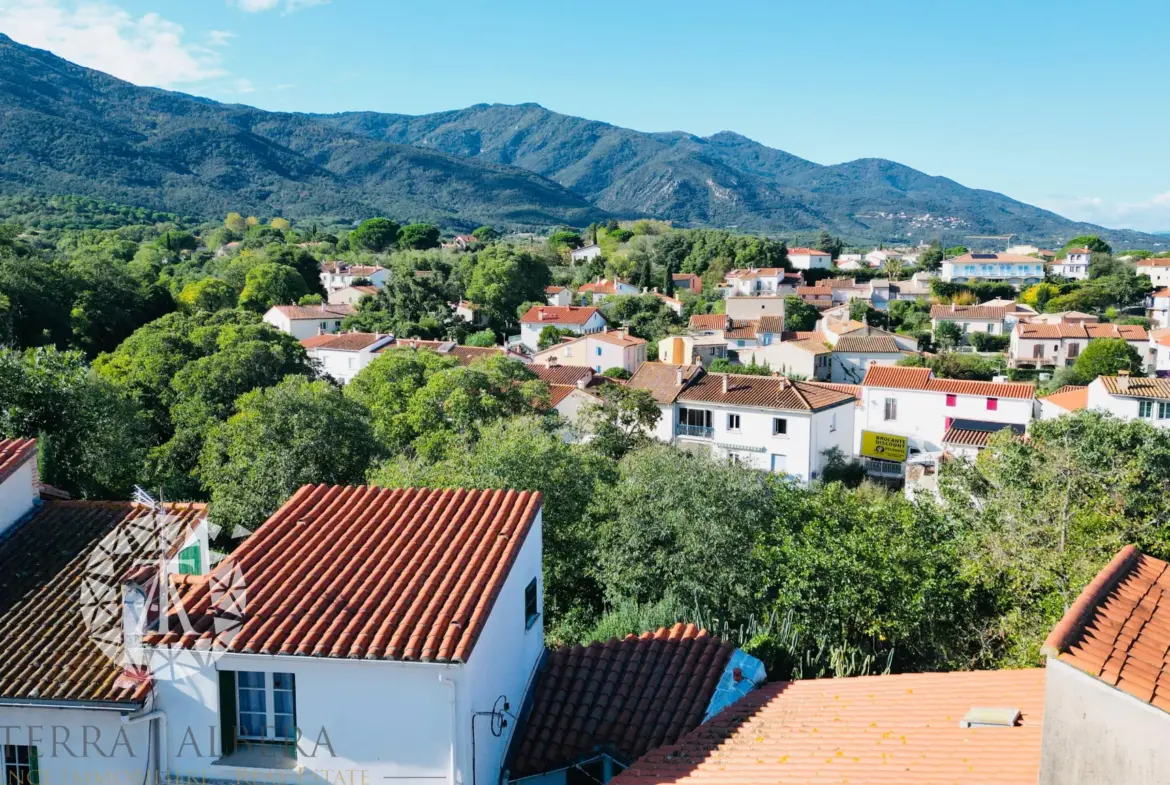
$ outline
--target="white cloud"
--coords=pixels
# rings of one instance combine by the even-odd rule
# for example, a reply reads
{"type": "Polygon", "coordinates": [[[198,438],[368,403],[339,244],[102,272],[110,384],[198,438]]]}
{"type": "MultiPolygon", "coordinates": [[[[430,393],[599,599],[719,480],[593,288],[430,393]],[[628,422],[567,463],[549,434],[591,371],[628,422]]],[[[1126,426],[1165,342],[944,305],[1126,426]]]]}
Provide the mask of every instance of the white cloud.
{"type": "Polygon", "coordinates": [[[283,13],[291,13],[301,9],[327,3],[331,0],[228,0],[241,10],[250,13],[269,11],[279,7],[283,6],[283,13]]]}
{"type": "Polygon", "coordinates": [[[1053,197],[1045,201],[1044,207],[1074,220],[1085,221],[1111,228],[1122,228],[1143,231],[1170,231],[1170,190],[1140,201],[1130,202],[1111,201],[1098,197],[1053,197]]]}
{"type": "Polygon", "coordinates": [[[231,34],[224,31],[213,31],[204,45],[186,41],[184,28],[152,12],[137,18],[117,6],[101,0],[66,2],[59,0],[0,0],[0,29],[18,42],[47,50],[79,64],[100,70],[136,84],[167,87],[225,76],[216,48],[224,45],[231,34]]]}
{"type": "Polygon", "coordinates": [[[244,78],[235,79],[234,86],[234,92],[241,94],[255,93],[256,89],[251,80],[244,78]]]}

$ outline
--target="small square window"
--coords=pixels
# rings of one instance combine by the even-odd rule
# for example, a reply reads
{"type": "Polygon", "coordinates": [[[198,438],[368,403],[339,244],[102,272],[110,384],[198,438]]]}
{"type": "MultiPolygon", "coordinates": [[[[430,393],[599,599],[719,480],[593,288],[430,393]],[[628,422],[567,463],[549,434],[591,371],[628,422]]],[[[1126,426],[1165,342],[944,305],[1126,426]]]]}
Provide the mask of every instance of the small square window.
{"type": "Polygon", "coordinates": [[[946,407],[955,407],[957,404],[957,395],[953,394],[946,394],[946,407]]]}
{"type": "Polygon", "coordinates": [[[730,431],[739,431],[741,426],[740,414],[727,414],[727,429],[730,431]]]}
{"type": "Polygon", "coordinates": [[[995,411],[998,407],[998,399],[990,397],[986,399],[986,409],[990,411],[995,411]]]}
{"type": "Polygon", "coordinates": [[[525,630],[530,629],[539,617],[538,598],[538,582],[534,577],[526,587],[524,599],[525,625],[525,630]]]}
{"type": "Polygon", "coordinates": [[[773,418],[773,425],[772,432],[774,436],[787,435],[787,420],[784,418],[773,418]]]}

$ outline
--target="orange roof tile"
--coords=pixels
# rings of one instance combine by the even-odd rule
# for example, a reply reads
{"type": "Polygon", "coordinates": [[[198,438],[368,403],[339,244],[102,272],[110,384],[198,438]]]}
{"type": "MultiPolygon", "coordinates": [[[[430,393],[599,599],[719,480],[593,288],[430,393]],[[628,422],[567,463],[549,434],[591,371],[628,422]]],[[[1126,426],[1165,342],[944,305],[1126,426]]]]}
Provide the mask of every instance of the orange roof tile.
{"type": "Polygon", "coordinates": [[[1045,641],[1042,653],[1059,659],[1145,702],[1170,713],[1170,652],[1166,643],[1170,638],[1170,564],[1142,554],[1132,544],[1122,549],[1114,558],[1084,589],[1045,641]]]}
{"type": "Polygon", "coordinates": [[[548,366],[538,363],[534,363],[526,367],[541,380],[551,385],[576,385],[579,380],[584,379],[588,380],[593,378],[593,371],[590,367],[564,365],[548,366]]]}
{"type": "Polygon", "coordinates": [[[862,382],[863,386],[894,389],[923,390],[963,395],[969,395],[1000,398],[1033,398],[1035,391],[1033,385],[1025,383],[1006,383],[933,378],[929,368],[922,368],[891,366],[870,366],[862,382]]]}
{"type": "Polygon", "coordinates": [[[676,400],[680,392],[694,379],[703,374],[702,365],[675,365],[656,362],[644,362],[626,383],[628,387],[648,390],[658,403],[670,403],[676,400]],[[681,371],[681,385],[679,381],[679,372],[681,371]]]}
{"type": "Polygon", "coordinates": [[[1152,377],[1130,377],[1124,384],[1125,390],[1119,377],[1113,376],[1102,376],[1097,378],[1109,394],[1140,398],[1170,399],[1170,378],[1152,377]]]}
{"type": "Polygon", "coordinates": [[[955,320],[968,319],[997,320],[1002,321],[1006,316],[1007,308],[1003,306],[965,305],[933,305],[929,316],[933,319],[955,320]]]}
{"type": "Polygon", "coordinates": [[[625,329],[620,330],[606,330],[602,332],[591,334],[585,337],[622,347],[627,347],[647,344],[646,340],[629,334],[625,329]]]}
{"type": "Polygon", "coordinates": [[[821,256],[829,256],[831,255],[827,252],[815,249],[800,247],[788,249],[789,255],[796,255],[800,256],[804,255],[821,256]]]}
{"type": "Polygon", "coordinates": [[[695,402],[718,403],[736,406],[759,407],[795,411],[817,411],[853,401],[853,396],[832,389],[799,381],[792,381],[784,377],[730,374],[705,374],[692,384],[677,397],[680,402],[695,402]],[[727,391],[723,390],[724,376],[727,380],[727,391]]]}
{"type": "MultiPolygon", "coordinates": [[[[148,679],[128,686],[119,680],[124,668],[112,661],[90,638],[80,599],[84,580],[94,578],[88,567],[91,555],[101,546],[110,554],[111,563],[102,563],[103,574],[120,575],[142,560],[156,558],[147,541],[132,534],[119,540],[133,547],[112,548],[103,540],[115,530],[141,526],[150,516],[149,508],[129,502],[75,501],[45,501],[39,511],[0,541],[0,697],[43,700],[142,703],[151,687],[148,679]]],[[[203,504],[167,504],[167,511],[175,516],[171,522],[177,529],[194,525],[207,514],[203,504]]]]}
{"type": "Polygon", "coordinates": [[[785,329],[785,321],[783,317],[777,316],[761,316],[757,323],[757,329],[758,333],[784,334],[785,329]]]}
{"type": "Polygon", "coordinates": [[[1039,775],[1044,704],[1045,670],[1038,669],[890,675],[770,683],[751,693],[681,739],[651,751],[612,780],[610,785],[665,785],[682,781],[696,785],[853,783],[903,785],[988,785],[1035,785],[1039,775]],[[1018,727],[960,727],[960,721],[971,707],[1017,707],[1023,716],[1018,727]]]}
{"type": "Polygon", "coordinates": [[[1170,258],[1149,258],[1144,260],[1139,261],[1136,265],[1137,268],[1148,267],[1162,268],[1166,267],[1170,267],[1170,258]]]}
{"type": "Polygon", "coordinates": [[[1055,324],[1030,322],[1031,323],[1019,322],[1014,330],[1021,339],[1084,339],[1119,338],[1129,341],[1147,341],[1149,336],[1145,328],[1139,325],[1119,325],[1111,323],[1060,322],[1055,324]]]}
{"type": "Polygon", "coordinates": [[[1070,412],[1087,408],[1088,386],[1067,385],[1041,399],[1048,401],[1062,409],[1070,412]]]}
{"type": "Polygon", "coordinates": [[[281,305],[273,306],[271,310],[275,310],[291,320],[341,318],[356,312],[354,306],[350,304],[323,304],[319,305],[281,305]]]}
{"type": "Polygon", "coordinates": [[[926,368],[891,366],[870,366],[862,382],[862,386],[879,387],[898,389],[925,389],[931,377],[931,370],[926,368]]]}
{"type": "Polygon", "coordinates": [[[565,324],[584,325],[595,315],[601,313],[596,306],[556,306],[538,305],[531,308],[521,319],[521,323],[532,324],[546,323],[551,324],[565,324]]]}
{"type": "Polygon", "coordinates": [[[556,294],[561,292],[565,290],[565,287],[561,286],[547,286],[544,291],[548,294],[556,294]]]}
{"type": "Polygon", "coordinates": [[[844,353],[900,353],[901,351],[893,337],[880,335],[876,336],[842,336],[833,347],[833,352],[844,353]]]}
{"type": "Polygon", "coordinates": [[[36,454],[36,439],[2,439],[0,443],[0,482],[16,471],[21,466],[36,454]]]}
{"type": "Polygon", "coordinates": [[[540,493],[513,490],[389,489],[367,486],[305,485],[213,571],[213,575],[239,568],[247,587],[247,606],[242,626],[229,641],[216,641],[215,622],[229,611],[215,604],[205,580],[194,587],[183,603],[194,632],[149,636],[148,644],[193,646],[197,640],[220,643],[233,652],[408,661],[467,662],[541,505],[540,493]]]}
{"type": "Polygon", "coordinates": [[[552,771],[579,761],[597,750],[604,750],[627,763],[663,744],[671,744],[700,725],[708,705],[733,650],[731,645],[692,625],[679,624],[623,639],[552,649],[534,686],[531,711],[518,737],[509,773],[521,777],[552,771]]]}
{"type": "Polygon", "coordinates": [[[726,314],[697,314],[690,317],[689,326],[694,329],[717,330],[722,330],[727,328],[729,320],[726,314]]]}
{"type": "Polygon", "coordinates": [[[386,334],[352,332],[348,333],[324,334],[309,337],[300,341],[301,345],[307,349],[320,349],[338,351],[358,351],[372,346],[380,341],[393,341],[393,336],[386,334]]]}

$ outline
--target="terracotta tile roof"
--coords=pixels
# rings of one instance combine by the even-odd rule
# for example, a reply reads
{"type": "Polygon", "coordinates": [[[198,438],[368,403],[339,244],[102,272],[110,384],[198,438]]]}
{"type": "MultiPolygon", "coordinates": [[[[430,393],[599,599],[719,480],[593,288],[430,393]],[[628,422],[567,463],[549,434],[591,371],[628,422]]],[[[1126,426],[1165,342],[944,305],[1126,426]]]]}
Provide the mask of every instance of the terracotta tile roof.
{"type": "Polygon", "coordinates": [[[681,306],[682,304],[681,300],[664,294],[658,291],[654,291],[650,293],[655,297],[669,304],[674,305],[681,306]]]}
{"type": "Polygon", "coordinates": [[[1065,253],[1070,254],[1092,254],[1093,252],[1088,248],[1082,247],[1080,248],[1070,249],[1065,253]]]}
{"type": "Polygon", "coordinates": [[[1137,268],[1148,267],[1161,268],[1170,267],[1170,258],[1150,258],[1140,261],[1136,265],[1137,268]]]}
{"type": "Polygon", "coordinates": [[[838,335],[843,335],[857,330],[864,329],[867,325],[862,322],[854,320],[839,321],[833,320],[825,320],[825,328],[829,331],[838,335]]]}
{"type": "Polygon", "coordinates": [[[591,292],[597,294],[613,294],[617,293],[619,285],[627,283],[617,279],[611,281],[607,279],[602,279],[600,281],[584,284],[577,288],[579,292],[591,292]]]}
{"type": "Polygon", "coordinates": [[[548,366],[538,363],[533,363],[527,367],[541,380],[551,385],[575,385],[581,379],[589,380],[593,378],[593,371],[590,367],[564,365],[548,366]]]}
{"type": "Polygon", "coordinates": [[[593,306],[555,306],[539,305],[531,308],[521,319],[521,323],[534,324],[544,323],[553,324],[565,324],[584,325],[596,314],[600,313],[598,308],[593,306]]]}
{"type": "Polygon", "coordinates": [[[962,446],[972,446],[982,448],[987,446],[992,436],[1002,430],[1010,430],[1019,435],[1023,435],[1025,429],[1023,425],[960,419],[953,421],[942,438],[942,444],[962,446]]]}
{"type": "Polygon", "coordinates": [[[1025,383],[1007,383],[933,378],[930,369],[893,366],[870,366],[862,382],[862,386],[895,389],[924,390],[954,394],[1001,398],[1034,398],[1035,389],[1033,385],[1025,383]]]}
{"type": "Polygon", "coordinates": [[[293,305],[276,305],[270,310],[275,310],[291,320],[342,318],[351,314],[356,310],[352,304],[324,304],[307,306],[293,305]]]}
{"type": "Polygon", "coordinates": [[[726,330],[725,329],[724,338],[737,340],[750,339],[754,339],[757,334],[758,323],[753,321],[744,323],[740,322],[726,330]]]}
{"type": "Polygon", "coordinates": [[[932,305],[930,315],[931,319],[960,320],[964,319],[1003,320],[1007,313],[1007,308],[1002,306],[970,305],[932,305]]]}
{"type": "Polygon", "coordinates": [[[300,341],[301,345],[307,349],[321,349],[339,351],[359,351],[367,348],[381,341],[392,341],[393,337],[386,334],[353,332],[349,333],[327,334],[312,336],[300,341]]]}
{"type": "Polygon", "coordinates": [[[900,349],[893,338],[889,336],[842,336],[833,347],[833,352],[844,353],[901,353],[900,349]]]}
{"type": "Polygon", "coordinates": [[[1170,378],[1144,377],[1129,377],[1128,382],[1124,391],[1118,377],[1114,376],[1102,376],[1097,378],[1109,394],[1139,398],[1170,399],[1170,378]]]}
{"type": "Polygon", "coordinates": [[[562,402],[575,391],[580,389],[575,384],[571,385],[557,384],[548,384],[549,393],[548,404],[548,408],[554,408],[562,402]]]}
{"type": "Polygon", "coordinates": [[[2,439],[0,443],[0,483],[36,454],[36,439],[2,439]]]}
{"type": "Polygon", "coordinates": [[[856,287],[857,283],[855,278],[830,278],[819,281],[817,285],[824,288],[832,289],[840,287],[856,287]]]}
{"type": "MultiPolygon", "coordinates": [[[[516,490],[389,489],[365,486],[306,485],[214,569],[216,573],[239,568],[247,587],[247,605],[242,626],[226,644],[226,651],[379,660],[467,662],[541,505],[541,494],[516,490]]],[[[194,633],[170,633],[147,640],[154,645],[208,643],[215,639],[214,621],[224,611],[214,605],[205,579],[184,600],[194,633]]]]}
{"type": "MultiPolygon", "coordinates": [[[[131,534],[118,540],[132,547],[115,548],[102,541],[115,530],[135,531],[151,516],[148,508],[129,502],[45,501],[39,511],[0,541],[0,697],[44,700],[142,703],[151,685],[146,679],[127,687],[118,681],[124,671],[91,640],[82,612],[82,582],[93,577],[88,563],[99,546],[112,555],[110,563],[101,559],[102,574],[123,575],[138,561],[156,557],[147,544],[131,534]]],[[[205,516],[204,504],[168,504],[175,529],[192,526],[205,516]]],[[[120,606],[120,589],[115,602],[120,606]]]]}
{"type": "Polygon", "coordinates": [[[757,326],[757,333],[783,334],[785,330],[784,318],[779,316],[761,316],[758,321],[757,326]]]}
{"type": "Polygon", "coordinates": [[[670,403],[676,400],[679,394],[691,380],[702,374],[702,365],[679,365],[656,362],[644,362],[626,383],[628,387],[648,390],[658,403],[670,403]],[[681,369],[682,375],[682,385],[678,384],[678,373],[681,369]]]}
{"type": "Polygon", "coordinates": [[[1070,412],[1087,408],[1088,386],[1065,385],[1042,399],[1070,412]]]}
{"type": "Polygon", "coordinates": [[[803,247],[794,248],[788,249],[789,255],[796,255],[801,256],[805,255],[818,256],[830,256],[829,252],[803,247]]]}
{"type": "Polygon", "coordinates": [[[1111,323],[1082,323],[1062,322],[1054,324],[1042,323],[1029,323],[1019,322],[1014,330],[1021,339],[1084,339],[1119,338],[1129,341],[1147,341],[1149,336],[1145,328],[1139,325],[1119,325],[1111,323]]]}
{"type": "Polygon", "coordinates": [[[1047,638],[1041,652],[1059,659],[1145,702],[1170,713],[1170,652],[1166,643],[1170,638],[1170,564],[1142,554],[1132,544],[1122,549],[1114,558],[1085,588],[1047,638]]]}
{"type": "Polygon", "coordinates": [[[831,297],[832,290],[818,286],[801,286],[796,288],[796,294],[803,297],[810,296],[816,298],[831,297]]]}
{"type": "Polygon", "coordinates": [[[1153,292],[1150,296],[1156,298],[1166,298],[1170,297],[1170,288],[1163,288],[1153,292]]]}
{"type": "Polygon", "coordinates": [[[672,627],[619,639],[551,650],[533,689],[532,709],[514,744],[514,753],[509,773],[520,778],[559,769],[604,750],[626,764],[664,744],[671,744],[699,726],[734,647],[691,625],[677,624],[672,627]]]}
{"type": "Polygon", "coordinates": [[[653,750],[611,781],[612,785],[665,785],[684,781],[696,785],[856,783],[868,785],[941,785],[1035,785],[1039,777],[1044,703],[1045,669],[889,675],[770,683],[749,694],[675,743],[653,750]],[[1023,716],[1018,727],[960,727],[960,719],[973,707],[1017,707],[1023,716]]]}
{"type": "Polygon", "coordinates": [[[861,386],[849,384],[814,381],[806,381],[805,384],[824,388],[852,396],[856,399],[856,407],[862,407],[862,401],[861,386]]]}
{"type": "Polygon", "coordinates": [[[607,330],[602,332],[590,334],[587,338],[597,340],[622,347],[626,347],[644,345],[647,341],[638,337],[631,335],[625,330],[607,330]]]}
{"type": "Polygon", "coordinates": [[[689,327],[694,329],[713,330],[721,330],[726,329],[728,322],[728,317],[724,314],[698,314],[690,317],[689,323],[689,327]]]}
{"type": "Polygon", "coordinates": [[[783,377],[709,373],[701,377],[678,396],[680,402],[716,403],[737,406],[758,407],[792,411],[817,411],[853,401],[853,396],[831,389],[798,381],[793,381],[783,377]],[[723,392],[723,380],[726,376],[728,384],[727,392],[723,392]]]}
{"type": "Polygon", "coordinates": [[[561,286],[546,286],[545,289],[546,294],[557,294],[565,290],[565,287],[561,286]]]}
{"type": "Polygon", "coordinates": [[[812,339],[823,339],[822,333],[815,331],[785,331],[781,333],[781,341],[796,341],[812,339]]]}
{"type": "Polygon", "coordinates": [[[834,350],[826,345],[824,339],[819,337],[800,340],[782,341],[782,343],[805,352],[816,355],[831,354],[834,350]]]}

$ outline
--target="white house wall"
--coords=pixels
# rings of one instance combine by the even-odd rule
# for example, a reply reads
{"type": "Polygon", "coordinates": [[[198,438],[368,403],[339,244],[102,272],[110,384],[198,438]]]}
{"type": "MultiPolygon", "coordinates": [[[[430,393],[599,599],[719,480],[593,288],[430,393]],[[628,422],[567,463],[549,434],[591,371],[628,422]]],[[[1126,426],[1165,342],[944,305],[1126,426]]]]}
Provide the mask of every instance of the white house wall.
{"type": "Polygon", "coordinates": [[[956,406],[946,406],[946,393],[920,390],[886,389],[866,386],[863,390],[863,405],[861,412],[862,429],[880,433],[904,436],[910,441],[910,446],[925,451],[940,451],[942,438],[945,433],[947,418],[1025,425],[1031,420],[1033,399],[997,398],[997,410],[988,410],[986,406],[987,396],[956,395],[956,406]],[[886,398],[896,399],[897,418],[888,422],[884,418],[884,403],[886,398]]]}
{"type": "Polygon", "coordinates": [[[19,467],[0,483],[0,534],[23,518],[33,510],[39,499],[39,494],[35,480],[35,455],[19,467]]]}
{"type": "Polygon", "coordinates": [[[835,352],[830,356],[831,362],[831,370],[830,381],[835,383],[858,384],[863,380],[870,365],[893,366],[904,356],[900,353],[843,353],[835,352]]]}
{"type": "Polygon", "coordinates": [[[36,746],[41,785],[105,783],[141,783],[149,765],[148,749],[149,723],[124,724],[122,718],[135,709],[129,705],[125,711],[72,708],[49,708],[0,705],[0,725],[5,732],[4,744],[36,746]]]}

